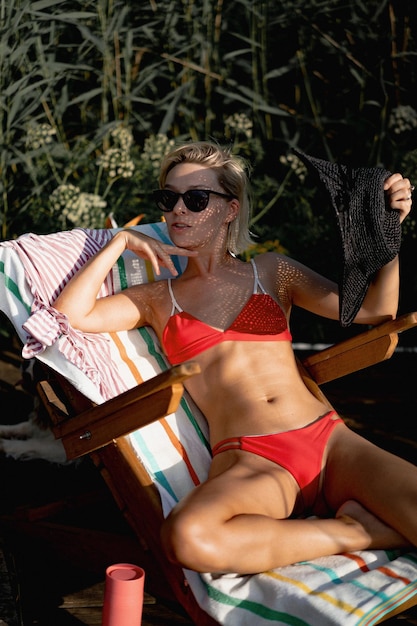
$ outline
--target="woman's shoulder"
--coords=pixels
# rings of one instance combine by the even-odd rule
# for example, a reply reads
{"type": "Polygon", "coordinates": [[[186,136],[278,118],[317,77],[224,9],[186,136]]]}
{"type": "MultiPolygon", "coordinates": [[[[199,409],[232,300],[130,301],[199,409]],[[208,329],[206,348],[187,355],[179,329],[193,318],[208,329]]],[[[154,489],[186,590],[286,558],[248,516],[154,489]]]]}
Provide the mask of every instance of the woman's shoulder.
{"type": "Polygon", "coordinates": [[[290,258],[281,253],[273,252],[265,252],[255,257],[255,261],[259,276],[264,287],[271,293],[275,293],[283,307],[288,300],[288,291],[290,287],[292,277],[294,273],[292,269],[292,262],[290,258]]]}
{"type": "Polygon", "coordinates": [[[140,325],[150,325],[156,330],[169,313],[171,306],[169,292],[166,279],[161,279],[153,282],[136,284],[129,287],[125,290],[121,292],[129,298],[135,305],[140,312],[140,317],[143,323],[140,325]]]}
{"type": "Polygon", "coordinates": [[[275,291],[278,292],[281,300],[285,300],[289,295],[295,284],[304,283],[309,274],[308,268],[294,259],[281,253],[275,252],[267,252],[259,255],[254,259],[260,276],[266,283],[269,282],[274,284],[275,291]]]}
{"type": "Polygon", "coordinates": [[[262,253],[253,258],[256,264],[260,269],[264,269],[266,271],[276,271],[286,267],[294,265],[296,262],[289,257],[281,253],[276,252],[272,251],[267,251],[269,252],[262,253]]]}

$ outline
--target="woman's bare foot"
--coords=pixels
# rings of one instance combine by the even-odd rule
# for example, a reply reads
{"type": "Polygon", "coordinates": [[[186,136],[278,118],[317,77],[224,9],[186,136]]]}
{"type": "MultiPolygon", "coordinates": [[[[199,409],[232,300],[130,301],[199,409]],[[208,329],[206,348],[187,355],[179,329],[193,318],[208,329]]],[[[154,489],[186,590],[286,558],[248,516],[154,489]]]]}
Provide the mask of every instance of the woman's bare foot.
{"type": "Polygon", "coordinates": [[[360,526],[364,533],[364,538],[367,536],[369,543],[363,548],[380,549],[392,549],[408,547],[410,546],[409,542],[399,533],[371,513],[358,502],[353,500],[349,500],[340,507],[336,514],[336,518],[343,521],[349,525],[351,524],[360,526]]]}

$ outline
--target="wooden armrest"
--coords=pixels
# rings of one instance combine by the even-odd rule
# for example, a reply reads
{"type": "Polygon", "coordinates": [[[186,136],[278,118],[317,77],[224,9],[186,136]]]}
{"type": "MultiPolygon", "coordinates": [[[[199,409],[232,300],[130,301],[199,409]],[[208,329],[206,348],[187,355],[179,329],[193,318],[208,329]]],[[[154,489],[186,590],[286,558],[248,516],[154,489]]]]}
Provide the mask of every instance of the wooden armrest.
{"type": "Polygon", "coordinates": [[[183,393],[183,381],[200,372],[198,364],[194,362],[188,362],[171,368],[131,389],[99,405],[93,406],[73,417],[66,417],[67,411],[65,406],[54,392],[48,380],[40,382],[38,388],[43,403],[47,406],[52,404],[52,412],[61,412],[61,418],[53,427],[54,436],[62,440],[68,459],[73,459],[88,453],[107,444],[115,438],[120,437],[161,418],[173,412],[177,409],[183,393]]]}
{"type": "Polygon", "coordinates": [[[302,360],[302,364],[317,384],[322,384],[378,363],[391,357],[398,342],[398,334],[417,325],[417,311],[400,316],[396,320],[391,320],[314,354],[302,360]]]}

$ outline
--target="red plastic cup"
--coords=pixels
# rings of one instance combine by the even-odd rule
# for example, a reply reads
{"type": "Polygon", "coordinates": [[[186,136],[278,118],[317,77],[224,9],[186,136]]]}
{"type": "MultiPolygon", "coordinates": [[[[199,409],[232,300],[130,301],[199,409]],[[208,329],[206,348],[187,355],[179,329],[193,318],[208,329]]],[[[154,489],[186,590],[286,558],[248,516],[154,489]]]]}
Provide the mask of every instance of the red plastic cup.
{"type": "Polygon", "coordinates": [[[103,610],[102,626],[140,626],[142,619],[144,588],[145,573],[143,569],[135,565],[126,563],[110,565],[106,570],[103,610]]]}

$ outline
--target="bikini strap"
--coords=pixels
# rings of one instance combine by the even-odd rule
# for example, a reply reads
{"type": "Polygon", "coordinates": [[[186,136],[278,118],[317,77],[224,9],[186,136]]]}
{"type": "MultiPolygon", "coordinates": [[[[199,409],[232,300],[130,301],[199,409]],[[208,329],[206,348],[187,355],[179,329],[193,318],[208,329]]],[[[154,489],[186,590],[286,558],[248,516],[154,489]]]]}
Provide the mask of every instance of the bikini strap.
{"type": "Polygon", "coordinates": [[[172,279],[168,278],[167,282],[168,284],[168,288],[171,299],[172,305],[171,316],[174,315],[174,314],[177,309],[179,313],[183,312],[183,309],[180,307],[175,298],[172,287],[172,279]]]}
{"type": "Polygon", "coordinates": [[[259,289],[260,289],[263,294],[267,294],[267,292],[263,286],[259,278],[257,267],[254,259],[252,257],[251,262],[253,268],[254,276],[254,283],[253,294],[257,294],[259,289]]]}
{"type": "Polygon", "coordinates": [[[212,449],[212,456],[215,456],[220,453],[231,450],[241,450],[241,437],[233,437],[221,441],[214,445],[212,449]]]}

